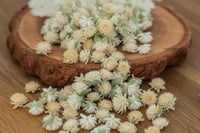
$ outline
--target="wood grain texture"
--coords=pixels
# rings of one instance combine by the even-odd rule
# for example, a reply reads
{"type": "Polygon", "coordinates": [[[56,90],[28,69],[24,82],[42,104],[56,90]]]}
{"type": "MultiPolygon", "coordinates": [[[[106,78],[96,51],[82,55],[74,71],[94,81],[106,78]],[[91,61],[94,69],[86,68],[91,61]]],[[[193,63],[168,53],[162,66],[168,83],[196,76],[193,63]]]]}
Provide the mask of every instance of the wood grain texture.
{"type": "MultiPolygon", "coordinates": [[[[176,111],[163,114],[170,120],[170,125],[164,129],[162,133],[200,133],[200,96],[199,98],[200,90],[200,48],[200,40],[199,36],[200,32],[200,7],[199,9],[200,1],[198,0],[168,0],[163,3],[168,4],[175,10],[184,16],[188,21],[192,29],[193,34],[192,41],[193,39],[193,44],[190,50],[186,61],[179,66],[171,67],[164,71],[161,75],[166,81],[168,90],[176,95],[178,99],[176,106],[176,111]]],[[[0,88],[0,133],[49,133],[42,129],[41,121],[43,117],[33,117],[28,114],[26,109],[22,109],[12,110],[12,107],[9,103],[9,99],[10,95],[16,92],[20,92],[24,93],[23,87],[26,82],[30,80],[38,80],[38,79],[27,75],[20,68],[18,64],[12,60],[7,48],[6,44],[6,40],[9,32],[8,28],[8,24],[11,18],[20,8],[26,4],[27,0],[19,0],[15,1],[5,0],[0,0],[0,18],[1,16],[0,25],[0,88]]],[[[148,120],[138,126],[139,133],[143,133],[143,129],[151,124],[148,120]]],[[[31,100],[36,99],[39,94],[30,95],[26,94],[31,100]]]]}
{"type": "MultiPolygon", "coordinates": [[[[91,62],[87,64],[79,63],[70,65],[62,62],[63,58],[63,53],[64,51],[57,46],[53,46],[52,52],[48,56],[42,56],[35,54],[35,48],[39,42],[43,41],[43,38],[40,32],[44,19],[38,17],[34,17],[31,13],[29,8],[25,6],[14,16],[10,23],[10,33],[7,44],[11,54],[27,73],[33,75],[40,77],[41,81],[48,85],[54,86],[61,87],[73,81],[75,76],[77,76],[81,73],[85,73],[92,70],[100,69],[100,65],[91,62]]],[[[186,57],[188,48],[190,45],[191,36],[191,32],[184,20],[180,17],[174,12],[165,6],[160,5],[156,5],[155,11],[154,9],[152,13],[154,19],[154,23],[150,30],[154,38],[152,44],[152,48],[151,52],[147,55],[136,54],[132,54],[124,52],[126,59],[130,62],[132,67],[131,71],[135,76],[142,77],[145,79],[149,79],[154,77],[158,75],[168,66],[174,65],[179,63],[183,61],[186,57]]]]}

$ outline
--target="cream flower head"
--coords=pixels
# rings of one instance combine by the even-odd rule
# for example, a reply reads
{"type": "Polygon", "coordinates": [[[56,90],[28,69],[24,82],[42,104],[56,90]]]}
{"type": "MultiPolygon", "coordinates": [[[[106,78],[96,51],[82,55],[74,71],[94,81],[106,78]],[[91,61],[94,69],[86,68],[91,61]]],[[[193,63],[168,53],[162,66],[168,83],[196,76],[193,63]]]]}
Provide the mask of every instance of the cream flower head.
{"type": "Polygon", "coordinates": [[[165,90],[166,89],[165,85],[165,81],[163,79],[159,78],[154,78],[154,80],[153,78],[149,84],[151,87],[153,89],[158,92],[160,92],[160,90],[165,90]]]}
{"type": "Polygon", "coordinates": [[[120,95],[116,95],[118,96],[114,97],[112,101],[113,101],[113,106],[115,111],[119,113],[123,113],[126,112],[127,108],[129,104],[128,99],[127,100],[126,96],[120,95]]]}
{"type": "Polygon", "coordinates": [[[83,50],[84,49],[92,50],[93,46],[94,43],[92,39],[89,39],[85,41],[82,46],[83,46],[83,50]]]}
{"type": "Polygon", "coordinates": [[[61,107],[59,103],[57,102],[49,102],[51,103],[46,103],[48,104],[44,107],[47,109],[47,113],[55,113],[59,112],[61,107]]]}
{"type": "Polygon", "coordinates": [[[87,99],[90,101],[94,101],[92,102],[99,100],[101,96],[100,95],[98,92],[92,92],[87,95],[87,99]]]}
{"type": "Polygon", "coordinates": [[[80,53],[79,58],[81,62],[87,64],[90,59],[90,51],[88,50],[81,50],[80,53]]]}
{"type": "Polygon", "coordinates": [[[174,106],[175,106],[176,97],[171,93],[167,92],[165,93],[164,93],[160,95],[158,100],[158,104],[164,108],[166,110],[175,110],[174,106]]]}
{"type": "Polygon", "coordinates": [[[103,80],[111,80],[113,75],[112,72],[109,71],[105,69],[101,69],[100,73],[101,71],[101,76],[103,80]]]}
{"type": "Polygon", "coordinates": [[[108,118],[110,114],[108,110],[102,109],[100,109],[95,112],[95,116],[98,120],[100,122],[105,122],[106,118],[108,118]]]}
{"type": "Polygon", "coordinates": [[[102,51],[95,51],[92,53],[91,60],[95,63],[100,63],[105,57],[105,53],[102,51]]]}
{"type": "Polygon", "coordinates": [[[110,45],[106,42],[103,42],[99,41],[95,43],[94,42],[93,48],[97,51],[105,51],[109,46],[110,45]]]}
{"type": "Polygon", "coordinates": [[[110,58],[106,58],[102,60],[102,67],[110,71],[114,70],[117,66],[118,63],[116,59],[112,57],[108,57],[110,58]]]}
{"type": "Polygon", "coordinates": [[[144,130],[145,133],[160,133],[160,129],[159,128],[154,126],[151,126],[144,130]]]}
{"type": "Polygon", "coordinates": [[[88,87],[85,83],[81,82],[76,82],[72,84],[72,87],[75,92],[80,95],[85,91],[86,91],[88,87]]]}
{"type": "Polygon", "coordinates": [[[93,36],[94,36],[97,31],[97,28],[94,26],[89,27],[83,28],[83,32],[86,37],[89,38],[93,36]]]}
{"type": "Polygon", "coordinates": [[[103,99],[105,100],[100,101],[99,104],[98,104],[101,109],[112,110],[113,106],[112,102],[109,100],[103,99]]]}
{"type": "Polygon", "coordinates": [[[35,81],[31,81],[25,84],[25,88],[24,88],[27,93],[29,93],[29,92],[33,93],[40,89],[39,87],[41,86],[36,82],[35,81]]]}
{"type": "Polygon", "coordinates": [[[141,96],[141,100],[144,104],[149,105],[155,104],[157,101],[157,94],[154,92],[150,90],[146,90],[148,91],[143,91],[142,95],[141,96]]]}
{"type": "Polygon", "coordinates": [[[118,51],[114,51],[116,52],[113,52],[111,56],[118,60],[124,60],[125,58],[124,54],[118,51]]]}
{"type": "Polygon", "coordinates": [[[63,54],[64,58],[63,61],[64,63],[73,64],[78,62],[78,52],[75,50],[66,50],[63,54]]]}
{"type": "Polygon", "coordinates": [[[44,40],[48,42],[49,43],[53,43],[57,42],[58,38],[59,40],[59,35],[56,33],[52,31],[48,32],[47,33],[44,37],[44,40]]]}
{"type": "Polygon", "coordinates": [[[123,51],[131,52],[132,53],[136,53],[138,49],[138,46],[134,43],[128,43],[124,44],[124,46],[122,48],[123,51]]]}
{"type": "Polygon", "coordinates": [[[133,111],[128,114],[128,118],[129,122],[136,124],[137,124],[142,121],[144,121],[143,114],[139,111],[133,111]]]}
{"type": "Polygon", "coordinates": [[[130,73],[130,68],[131,68],[130,64],[126,61],[120,61],[118,65],[117,70],[122,74],[126,74],[130,73]]]}
{"type": "Polygon", "coordinates": [[[158,105],[152,104],[154,105],[150,105],[147,110],[146,113],[147,118],[150,120],[152,120],[156,118],[156,117],[160,117],[162,115],[163,111],[163,109],[158,105]]]}
{"type": "Polygon", "coordinates": [[[69,49],[68,48],[68,45],[70,41],[71,40],[67,37],[61,41],[61,43],[60,47],[65,50],[69,49]]]}
{"type": "Polygon", "coordinates": [[[100,21],[98,27],[99,31],[103,34],[108,35],[106,36],[111,36],[115,35],[114,28],[112,21],[108,19],[104,19],[100,21]]]}
{"type": "Polygon", "coordinates": [[[20,93],[16,93],[10,96],[10,103],[15,106],[13,108],[15,109],[19,107],[24,107],[22,106],[28,102],[28,99],[24,94],[20,93]]]}
{"type": "Polygon", "coordinates": [[[63,92],[66,96],[70,95],[74,92],[72,86],[70,85],[66,85],[68,86],[64,86],[63,91],[63,92]]]}
{"type": "Polygon", "coordinates": [[[168,126],[169,122],[166,118],[160,117],[156,119],[152,121],[152,122],[154,126],[160,128],[158,129],[162,129],[167,126],[168,126]]]}
{"type": "Polygon", "coordinates": [[[69,119],[73,119],[77,117],[78,115],[78,113],[76,109],[72,108],[68,108],[64,109],[64,111],[62,113],[64,117],[64,118],[68,120],[69,119]]]}
{"type": "Polygon", "coordinates": [[[42,42],[38,43],[35,49],[37,55],[38,54],[47,56],[47,54],[49,54],[51,52],[52,48],[51,44],[50,44],[46,42],[42,42]]]}
{"type": "Polygon", "coordinates": [[[78,133],[80,129],[79,127],[79,123],[78,120],[74,119],[70,119],[66,121],[63,125],[63,132],[65,132],[70,133],[68,132],[73,133],[78,133]]]}
{"type": "Polygon", "coordinates": [[[121,133],[136,133],[137,131],[137,129],[135,125],[131,123],[127,122],[123,122],[123,124],[122,122],[118,128],[118,131],[121,133]]]}
{"type": "Polygon", "coordinates": [[[112,87],[109,81],[103,81],[98,87],[98,91],[103,95],[107,95],[111,92],[112,88],[112,87]]]}

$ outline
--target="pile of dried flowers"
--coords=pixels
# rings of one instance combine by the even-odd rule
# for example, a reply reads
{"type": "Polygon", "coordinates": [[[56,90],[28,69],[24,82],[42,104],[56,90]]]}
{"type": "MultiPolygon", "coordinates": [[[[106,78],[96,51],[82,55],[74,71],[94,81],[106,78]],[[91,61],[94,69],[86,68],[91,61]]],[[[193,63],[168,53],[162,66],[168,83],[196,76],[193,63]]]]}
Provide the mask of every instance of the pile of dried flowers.
{"type": "Polygon", "coordinates": [[[47,55],[51,52],[52,44],[60,44],[61,48],[65,49],[63,62],[71,64],[77,63],[79,59],[82,63],[88,63],[90,60],[95,63],[101,63],[102,67],[100,70],[91,71],[85,74],[75,77],[74,83],[65,86],[64,88],[58,89],[51,87],[41,89],[40,85],[35,81],[28,82],[25,86],[25,91],[28,93],[42,92],[39,99],[28,103],[28,99],[24,94],[18,93],[13,94],[10,98],[11,104],[13,104],[15,109],[19,107],[23,107],[28,108],[30,114],[36,116],[45,113],[46,115],[43,119],[43,127],[49,131],[54,131],[60,129],[59,133],[77,133],[82,129],[96,133],[108,133],[112,130],[117,130],[121,133],[136,133],[137,129],[136,125],[145,120],[140,108],[144,106],[147,106],[146,115],[147,119],[152,120],[152,125],[144,130],[145,133],[160,133],[160,130],[167,126],[170,121],[160,116],[166,111],[174,110],[176,98],[171,92],[166,92],[158,95],[159,92],[166,89],[164,80],[160,78],[155,78],[150,81],[148,90],[141,89],[142,79],[138,78],[131,74],[131,66],[122,53],[116,50],[117,46],[122,45],[122,50],[129,52],[138,52],[142,54],[147,54],[150,50],[150,43],[153,38],[150,32],[145,31],[152,25],[151,11],[155,4],[150,0],[127,0],[123,2],[116,0],[109,1],[105,0],[80,0],[59,0],[51,3],[45,0],[32,0],[28,3],[32,9],[32,13],[37,16],[50,16],[45,22],[42,28],[42,33],[46,42],[40,42],[36,48],[36,54],[47,55]],[[122,121],[116,114],[120,114],[128,113],[126,121],[122,121]],[[46,7],[58,7],[57,11],[52,11],[52,9],[46,7]]]}
{"type": "Polygon", "coordinates": [[[141,89],[142,79],[134,77],[133,75],[129,74],[124,75],[116,71],[112,72],[101,68],[101,70],[89,72],[76,78],[73,84],[65,86],[64,88],[58,90],[58,89],[50,87],[41,89],[38,83],[33,81],[29,82],[25,85],[25,91],[29,93],[41,92],[40,98],[38,100],[27,103],[28,99],[24,94],[18,93],[13,94],[10,98],[11,102],[14,106],[14,110],[18,107],[24,107],[28,108],[30,114],[36,116],[45,113],[46,115],[43,119],[43,126],[46,130],[53,131],[62,128],[58,133],[76,133],[83,129],[89,131],[91,130],[91,133],[100,133],[98,132],[108,133],[112,130],[117,130],[121,133],[136,133],[137,129],[136,125],[145,120],[141,111],[139,111],[141,107],[145,106],[147,107],[146,114],[147,119],[152,121],[152,126],[145,129],[145,133],[160,133],[160,130],[167,126],[169,122],[166,118],[160,116],[166,111],[175,110],[174,106],[175,106],[176,97],[170,92],[165,92],[159,95],[155,93],[165,89],[165,82],[160,78],[153,78],[149,84],[150,88],[146,90],[141,89]],[[116,117],[116,114],[120,115],[121,114],[128,113],[127,117],[127,121],[122,121],[120,117],[116,117]]]}
{"type": "MultiPolygon", "coordinates": [[[[60,47],[66,51],[63,54],[63,62],[70,64],[76,63],[79,61],[83,63],[87,63],[91,61],[95,63],[102,63],[102,59],[108,58],[112,52],[116,51],[116,47],[121,46],[123,51],[133,53],[146,54],[151,51],[151,42],[153,39],[152,34],[148,30],[152,25],[153,19],[151,15],[151,12],[154,7],[154,2],[151,0],[123,0],[125,1],[117,0],[65,0],[62,2],[59,0],[59,2],[52,2],[52,7],[57,6],[57,11],[48,16],[42,27],[41,32],[45,41],[39,43],[35,49],[37,54],[46,55],[50,53],[53,45],[60,45],[60,47]]],[[[31,0],[29,3],[33,13],[38,16],[42,16],[43,12],[48,12],[43,7],[39,13],[36,0],[31,0]]],[[[49,10],[53,10],[50,7],[49,10]]],[[[49,11],[50,14],[53,11],[49,11]]]]}

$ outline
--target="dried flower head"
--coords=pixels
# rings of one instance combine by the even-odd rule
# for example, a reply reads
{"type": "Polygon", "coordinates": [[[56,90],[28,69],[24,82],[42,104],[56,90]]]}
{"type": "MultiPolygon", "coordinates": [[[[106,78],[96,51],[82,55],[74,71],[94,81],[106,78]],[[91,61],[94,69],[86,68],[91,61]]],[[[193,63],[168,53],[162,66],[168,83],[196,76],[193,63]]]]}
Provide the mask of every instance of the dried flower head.
{"type": "Polygon", "coordinates": [[[101,109],[112,110],[113,106],[112,102],[109,100],[103,99],[105,100],[101,100],[98,105],[99,105],[99,106],[101,109]]]}
{"type": "Polygon", "coordinates": [[[101,97],[99,93],[97,92],[92,92],[87,95],[87,99],[90,101],[94,101],[92,102],[97,101],[101,98],[99,97],[101,97]]]}
{"type": "Polygon", "coordinates": [[[92,130],[91,133],[110,133],[110,129],[111,128],[107,127],[107,125],[101,125],[97,127],[92,130]]]}
{"type": "Polygon", "coordinates": [[[108,118],[104,119],[106,120],[106,124],[109,128],[113,129],[117,129],[119,126],[121,122],[121,119],[120,118],[116,118],[114,114],[111,114],[108,118]]]}
{"type": "Polygon", "coordinates": [[[100,63],[105,57],[105,53],[102,51],[95,51],[92,53],[91,60],[95,63],[100,63]]]}
{"type": "Polygon", "coordinates": [[[80,114],[81,118],[79,120],[81,128],[86,130],[90,130],[96,126],[97,122],[96,123],[96,119],[93,115],[89,115],[87,116],[83,114],[80,114]]]}
{"type": "Polygon", "coordinates": [[[122,122],[118,128],[118,131],[121,133],[136,133],[137,131],[137,129],[135,125],[131,123],[127,122],[123,122],[123,124],[122,122]]]}
{"type": "Polygon", "coordinates": [[[48,56],[46,55],[49,54],[51,52],[52,48],[51,44],[50,44],[46,42],[42,42],[38,43],[35,49],[36,53],[37,54],[44,55],[48,56]]]}
{"type": "Polygon", "coordinates": [[[57,130],[61,127],[63,123],[62,124],[62,119],[60,118],[55,114],[48,114],[50,115],[46,115],[43,119],[43,128],[44,128],[49,131],[53,131],[57,130]]]}
{"type": "Polygon", "coordinates": [[[166,118],[160,117],[158,118],[157,118],[154,120],[152,122],[154,126],[160,128],[158,129],[162,129],[167,126],[168,126],[169,122],[166,118]]]}
{"type": "Polygon", "coordinates": [[[144,121],[143,114],[139,111],[133,111],[128,114],[128,118],[129,122],[136,124],[137,124],[142,121],[144,121]]]}
{"type": "Polygon", "coordinates": [[[107,81],[103,81],[98,87],[98,91],[103,95],[107,95],[111,92],[112,88],[111,84],[109,84],[111,83],[107,81]]]}
{"type": "Polygon", "coordinates": [[[102,109],[100,109],[95,112],[95,116],[98,120],[100,122],[105,122],[106,118],[108,118],[110,114],[108,110],[102,109]]]}
{"type": "Polygon", "coordinates": [[[78,120],[74,119],[70,119],[66,121],[63,125],[63,130],[61,131],[64,131],[60,133],[67,133],[65,132],[70,133],[78,133],[80,129],[79,127],[79,123],[78,120]]]}
{"type": "Polygon", "coordinates": [[[44,102],[40,100],[38,101],[34,101],[29,103],[24,106],[28,108],[29,108],[29,113],[32,115],[36,115],[34,116],[42,114],[44,111],[44,102]]]}
{"type": "Polygon", "coordinates": [[[127,96],[120,95],[116,95],[118,96],[114,97],[112,101],[113,101],[113,106],[115,111],[119,113],[123,113],[126,112],[128,105],[129,105],[128,100],[126,97],[127,96]]]}
{"type": "Polygon", "coordinates": [[[106,58],[102,60],[102,67],[110,71],[114,70],[117,66],[118,63],[116,59],[112,57],[108,57],[110,58],[106,58]]]}
{"type": "Polygon", "coordinates": [[[10,96],[10,103],[15,106],[13,108],[15,109],[19,107],[24,107],[22,106],[28,102],[28,99],[24,94],[20,93],[16,93],[10,96]]]}
{"type": "Polygon", "coordinates": [[[83,97],[82,97],[75,93],[74,93],[70,95],[69,96],[67,102],[69,105],[71,107],[78,110],[79,109],[80,109],[82,103],[83,97]]]}
{"type": "Polygon", "coordinates": [[[150,120],[152,120],[156,118],[156,117],[160,117],[162,115],[163,111],[162,107],[161,107],[158,105],[152,104],[154,105],[150,105],[147,110],[146,113],[147,118],[150,120]]]}
{"type": "Polygon", "coordinates": [[[154,80],[153,78],[149,84],[151,87],[153,89],[158,92],[160,92],[160,90],[162,90],[166,89],[165,85],[165,81],[163,79],[159,78],[154,78],[154,80]]]}
{"type": "Polygon", "coordinates": [[[78,62],[78,52],[75,50],[66,50],[63,55],[64,57],[63,61],[64,63],[73,64],[78,62]]]}
{"type": "Polygon", "coordinates": [[[83,63],[87,64],[90,59],[90,51],[88,50],[81,50],[79,56],[80,61],[83,63]]]}
{"type": "Polygon", "coordinates": [[[122,74],[126,74],[130,73],[130,68],[131,68],[130,64],[126,61],[120,61],[118,65],[117,70],[122,74]]]}
{"type": "Polygon", "coordinates": [[[164,108],[166,110],[175,110],[175,106],[174,108],[175,104],[176,98],[172,93],[167,92],[165,93],[164,93],[160,95],[158,100],[158,104],[164,108]]]}
{"type": "Polygon", "coordinates": [[[101,20],[99,23],[98,28],[101,33],[106,35],[109,36],[113,36],[115,32],[114,33],[114,29],[112,21],[107,19],[103,19],[105,20],[101,20]]]}
{"type": "Polygon", "coordinates": [[[40,89],[39,87],[41,86],[36,82],[35,81],[31,81],[25,84],[25,88],[24,88],[27,93],[29,93],[29,92],[33,93],[40,89]]]}
{"type": "Polygon", "coordinates": [[[83,91],[86,91],[88,87],[85,83],[80,82],[76,82],[72,84],[72,87],[75,92],[80,95],[83,93],[85,92],[83,91]]]}
{"type": "Polygon", "coordinates": [[[143,93],[141,95],[141,100],[144,104],[149,105],[155,104],[157,101],[157,94],[154,92],[150,90],[146,90],[148,91],[143,91],[143,93]]]}
{"type": "Polygon", "coordinates": [[[151,126],[144,130],[145,133],[160,133],[160,129],[159,128],[154,126],[151,126]]]}
{"type": "Polygon", "coordinates": [[[44,107],[47,109],[47,113],[55,113],[59,112],[61,107],[59,103],[57,102],[49,102],[51,103],[46,103],[48,104],[44,107]]]}
{"type": "Polygon", "coordinates": [[[76,109],[72,108],[68,107],[70,108],[65,108],[63,112],[62,111],[62,115],[63,115],[66,120],[67,118],[67,120],[76,118],[78,115],[78,113],[76,109]]]}

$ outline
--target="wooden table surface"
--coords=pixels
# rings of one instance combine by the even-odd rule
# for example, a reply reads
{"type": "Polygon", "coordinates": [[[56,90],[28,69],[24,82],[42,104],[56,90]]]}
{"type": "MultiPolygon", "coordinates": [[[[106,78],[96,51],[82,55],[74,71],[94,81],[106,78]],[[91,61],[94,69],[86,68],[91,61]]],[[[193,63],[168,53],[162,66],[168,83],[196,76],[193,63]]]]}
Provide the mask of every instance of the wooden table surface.
{"type": "MultiPolygon", "coordinates": [[[[176,95],[178,99],[176,106],[176,111],[167,113],[163,115],[168,118],[171,124],[161,132],[166,133],[200,133],[200,99],[199,95],[200,93],[200,7],[200,0],[165,0],[164,4],[165,3],[181,14],[187,19],[189,23],[193,33],[192,42],[192,47],[190,48],[188,56],[185,62],[178,66],[174,67],[167,68],[160,76],[166,80],[168,90],[176,95]]],[[[38,80],[38,79],[27,75],[20,68],[18,64],[13,60],[9,54],[6,44],[7,36],[9,32],[8,27],[9,22],[14,13],[19,10],[22,6],[26,4],[27,0],[16,0],[18,1],[10,0],[0,0],[0,133],[47,133],[42,127],[41,122],[42,118],[41,116],[37,117],[30,116],[25,109],[21,109],[13,110],[11,105],[9,103],[9,99],[10,95],[16,92],[20,92],[24,93],[23,87],[26,82],[30,80],[38,80]]],[[[139,133],[143,133],[144,127],[150,126],[150,122],[147,121],[139,125],[139,133]]],[[[31,95],[25,94],[31,99],[38,97],[38,94],[31,95]]]]}

